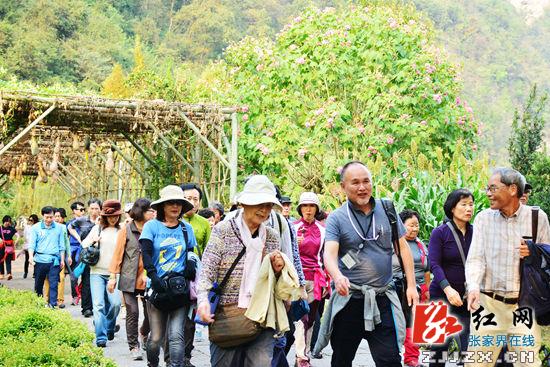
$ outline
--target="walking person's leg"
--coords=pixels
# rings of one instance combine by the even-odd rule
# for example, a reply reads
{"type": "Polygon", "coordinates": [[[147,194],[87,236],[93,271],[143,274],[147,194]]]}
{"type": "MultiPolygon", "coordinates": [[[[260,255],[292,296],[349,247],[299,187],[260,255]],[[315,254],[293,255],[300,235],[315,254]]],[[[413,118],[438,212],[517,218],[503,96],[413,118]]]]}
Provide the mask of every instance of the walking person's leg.
{"type": "Polygon", "coordinates": [[[50,267],[53,263],[40,263],[36,262],[34,267],[35,269],[35,291],[38,296],[41,297],[43,296],[43,292],[44,284],[46,278],[50,267]]]}
{"type": "Polygon", "coordinates": [[[159,363],[159,357],[160,349],[163,344],[164,336],[165,338],[168,315],[157,309],[149,302],[147,302],[147,310],[151,328],[146,350],[148,367],[158,367],[159,363]]]}
{"type": "Polygon", "coordinates": [[[11,280],[12,278],[12,255],[10,254],[9,253],[6,257],[5,261],[6,265],[7,280],[11,280]]]}
{"type": "Polygon", "coordinates": [[[138,333],[139,319],[139,311],[138,300],[134,293],[128,292],[122,292],[126,306],[126,328],[127,340],[130,351],[139,347],[138,333]]]}
{"type": "MultiPolygon", "coordinates": [[[[71,277],[71,295],[73,299],[73,304],[77,304],[78,292],[77,293],[78,282],[78,278],[74,277],[71,277]]],[[[75,250],[71,250],[71,257],[72,261],[71,270],[74,271],[74,270],[78,265],[76,258],[76,252],[75,250]]]]}
{"type": "Polygon", "coordinates": [[[5,270],[4,269],[5,266],[4,265],[5,247],[3,246],[4,247],[0,248],[0,280],[4,279],[5,270]]]}
{"type": "Polygon", "coordinates": [[[335,317],[330,342],[333,352],[331,363],[331,367],[351,367],[360,343],[364,336],[364,323],[357,320],[364,320],[364,298],[351,298],[348,303],[335,317]]]}
{"type": "Polygon", "coordinates": [[[48,273],[49,287],[49,298],[48,302],[50,306],[55,307],[57,306],[58,287],[60,267],[58,264],[54,266],[52,262],[48,273]]]}
{"type": "Polygon", "coordinates": [[[269,328],[262,331],[257,338],[244,348],[244,367],[266,366],[270,366],[272,361],[275,342],[273,336],[276,332],[272,329],[269,328]]]}
{"type": "Polygon", "coordinates": [[[196,328],[196,325],[194,321],[188,317],[187,313],[185,317],[186,318],[184,328],[185,351],[185,358],[186,364],[190,364],[191,353],[194,348],[194,340],[196,328]]]}
{"type": "Polygon", "coordinates": [[[90,313],[93,309],[93,305],[90,286],[90,267],[86,265],[86,268],[82,274],[81,279],[81,304],[82,312],[86,317],[86,313],[90,313]]]}
{"type": "Polygon", "coordinates": [[[90,274],[90,285],[93,307],[93,313],[96,341],[96,345],[102,347],[106,346],[107,340],[106,299],[105,295],[106,289],[106,285],[101,275],[95,274],[90,274]]]}
{"type": "MultiPolygon", "coordinates": [[[[64,300],[65,280],[65,268],[61,269],[60,268],[59,279],[58,288],[57,299],[58,307],[59,305],[62,309],[64,306],[64,300]]],[[[66,267],[69,264],[65,264],[66,267]]]]}
{"type": "Polygon", "coordinates": [[[381,323],[376,325],[374,330],[369,332],[365,332],[371,353],[373,359],[377,367],[401,367],[400,347],[397,343],[397,334],[396,325],[393,314],[391,301],[384,295],[377,295],[376,300],[380,313],[381,323]]]}
{"type": "Polygon", "coordinates": [[[101,275],[103,283],[104,281],[105,290],[104,294],[105,302],[105,312],[106,322],[105,322],[108,340],[113,340],[115,332],[117,318],[119,314],[121,306],[121,300],[122,296],[120,291],[117,288],[113,293],[107,292],[107,286],[109,277],[105,275],[106,276],[101,275]]]}
{"type": "Polygon", "coordinates": [[[25,261],[24,262],[24,273],[23,278],[26,279],[28,275],[28,271],[30,262],[29,256],[29,252],[28,250],[24,250],[25,261]]]}
{"type": "Polygon", "coordinates": [[[169,313],[167,330],[168,346],[170,354],[170,360],[167,367],[184,367],[185,349],[184,333],[185,328],[185,324],[187,321],[187,315],[188,307],[181,307],[169,313]]]}

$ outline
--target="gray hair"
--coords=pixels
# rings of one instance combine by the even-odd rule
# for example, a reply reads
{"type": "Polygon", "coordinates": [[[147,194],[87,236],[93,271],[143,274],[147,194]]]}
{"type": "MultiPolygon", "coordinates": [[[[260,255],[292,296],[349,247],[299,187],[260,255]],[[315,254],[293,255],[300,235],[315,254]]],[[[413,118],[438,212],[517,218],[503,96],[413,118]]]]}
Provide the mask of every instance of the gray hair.
{"type": "Polygon", "coordinates": [[[504,184],[508,186],[512,185],[512,184],[516,185],[517,189],[517,197],[520,198],[522,197],[524,192],[526,181],[525,177],[518,171],[511,168],[497,168],[493,171],[493,175],[500,175],[500,181],[504,184]]]}

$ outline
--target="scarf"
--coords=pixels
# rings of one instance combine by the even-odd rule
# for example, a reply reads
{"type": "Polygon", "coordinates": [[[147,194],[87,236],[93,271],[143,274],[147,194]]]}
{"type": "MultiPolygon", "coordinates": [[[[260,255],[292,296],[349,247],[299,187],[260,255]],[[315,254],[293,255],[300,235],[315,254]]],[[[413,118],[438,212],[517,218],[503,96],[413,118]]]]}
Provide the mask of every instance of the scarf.
{"type": "Polygon", "coordinates": [[[258,229],[259,235],[255,238],[253,238],[248,227],[244,222],[241,215],[241,218],[236,218],[235,220],[244,244],[246,248],[244,267],[240,287],[238,305],[239,308],[248,308],[259,274],[266,237],[266,226],[262,223],[258,229]]]}

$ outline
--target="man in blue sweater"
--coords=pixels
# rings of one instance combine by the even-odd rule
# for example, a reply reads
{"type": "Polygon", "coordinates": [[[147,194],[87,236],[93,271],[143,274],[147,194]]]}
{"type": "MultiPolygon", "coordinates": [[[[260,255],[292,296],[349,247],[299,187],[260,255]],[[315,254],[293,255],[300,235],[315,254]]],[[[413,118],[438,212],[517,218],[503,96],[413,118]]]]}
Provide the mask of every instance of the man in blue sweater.
{"type": "Polygon", "coordinates": [[[57,299],[59,276],[60,271],[64,266],[65,245],[64,238],[64,233],[60,225],[54,222],[54,215],[55,209],[49,205],[41,209],[43,220],[33,225],[31,229],[31,240],[29,246],[30,263],[35,267],[35,291],[40,298],[43,294],[43,288],[46,277],[49,277],[49,298],[48,305],[53,308],[57,306],[57,299]]]}

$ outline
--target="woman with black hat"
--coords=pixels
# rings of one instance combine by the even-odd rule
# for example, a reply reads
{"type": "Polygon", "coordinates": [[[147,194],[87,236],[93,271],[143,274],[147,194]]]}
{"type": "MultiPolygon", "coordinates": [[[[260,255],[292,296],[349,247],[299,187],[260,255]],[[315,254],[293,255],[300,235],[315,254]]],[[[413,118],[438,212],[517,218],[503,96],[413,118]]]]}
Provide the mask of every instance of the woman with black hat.
{"type": "Polygon", "coordinates": [[[166,278],[172,274],[194,280],[195,275],[193,269],[187,263],[187,252],[192,252],[197,243],[191,225],[179,221],[183,214],[194,208],[193,204],[186,200],[182,189],[174,185],[169,185],[160,190],[160,199],[151,203],[151,207],[157,211],[157,217],[145,223],[139,240],[142,251],[143,263],[150,281],[149,299],[147,306],[150,325],[150,334],[147,347],[147,358],[148,366],[157,367],[159,363],[159,353],[166,335],[169,355],[168,367],[177,367],[184,366],[184,328],[188,306],[178,302],[182,297],[173,300],[168,308],[155,302],[154,294],[159,295],[158,299],[162,299],[166,295],[174,293],[166,278]]]}
{"type": "Polygon", "coordinates": [[[91,230],[89,235],[82,241],[82,247],[86,248],[92,245],[97,246],[100,251],[99,260],[96,265],[90,266],[90,284],[93,307],[93,313],[97,347],[105,347],[108,340],[113,340],[116,329],[116,319],[119,313],[121,304],[121,298],[118,289],[113,293],[108,293],[107,288],[110,274],[109,267],[112,258],[115,251],[117,234],[120,228],[120,219],[122,214],[121,203],[117,200],[106,200],[103,205],[100,215],[100,223],[95,225],[91,230]]]}

